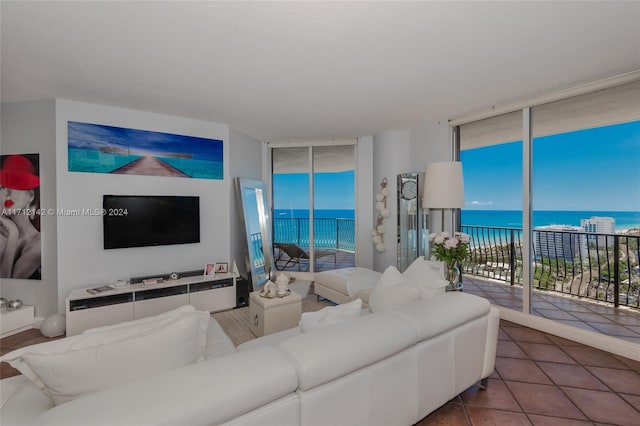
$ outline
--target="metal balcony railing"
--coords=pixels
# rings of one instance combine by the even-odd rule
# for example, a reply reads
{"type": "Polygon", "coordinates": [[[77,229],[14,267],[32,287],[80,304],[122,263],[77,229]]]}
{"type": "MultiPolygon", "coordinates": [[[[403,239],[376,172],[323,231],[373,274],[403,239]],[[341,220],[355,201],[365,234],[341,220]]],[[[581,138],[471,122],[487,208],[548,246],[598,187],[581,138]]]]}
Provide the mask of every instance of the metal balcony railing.
{"type": "MultiPolygon", "coordinates": [[[[617,307],[621,305],[640,309],[640,235],[598,234],[575,231],[545,230],[533,230],[533,287],[537,289],[557,292],[610,303],[617,307]]],[[[461,231],[470,235],[469,257],[462,264],[463,273],[501,280],[511,285],[522,285],[522,229],[513,228],[461,225],[461,231]]]]}
{"type": "MultiPolygon", "coordinates": [[[[315,248],[343,250],[352,252],[355,251],[355,219],[333,218],[314,218],[314,244],[315,248]]],[[[273,238],[274,242],[295,244],[301,247],[310,247],[309,224],[309,218],[278,218],[273,220],[273,238]]]]}

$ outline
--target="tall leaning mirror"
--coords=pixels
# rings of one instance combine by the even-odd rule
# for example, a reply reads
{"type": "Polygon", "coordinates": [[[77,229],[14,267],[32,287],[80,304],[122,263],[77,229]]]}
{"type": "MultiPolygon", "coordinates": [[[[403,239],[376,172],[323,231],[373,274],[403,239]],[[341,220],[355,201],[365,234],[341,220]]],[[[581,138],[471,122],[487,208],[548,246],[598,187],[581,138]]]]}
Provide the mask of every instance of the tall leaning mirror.
{"type": "Polygon", "coordinates": [[[266,197],[266,190],[263,182],[244,178],[236,178],[236,190],[239,207],[243,214],[243,220],[246,238],[245,253],[246,265],[250,280],[254,289],[263,284],[270,278],[271,273],[275,271],[275,267],[272,252],[272,244],[270,220],[266,197]]]}

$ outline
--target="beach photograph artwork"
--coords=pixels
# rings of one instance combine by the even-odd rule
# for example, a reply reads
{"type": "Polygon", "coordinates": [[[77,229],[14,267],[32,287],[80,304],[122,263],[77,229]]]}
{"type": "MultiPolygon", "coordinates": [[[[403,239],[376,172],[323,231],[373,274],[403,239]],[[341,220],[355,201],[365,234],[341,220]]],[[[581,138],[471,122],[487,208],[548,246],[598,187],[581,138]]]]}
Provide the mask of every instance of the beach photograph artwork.
{"type": "Polygon", "coordinates": [[[79,122],[68,121],[68,171],[73,172],[80,172],[182,177],[223,180],[223,141],[219,140],[151,131],[79,122]]]}

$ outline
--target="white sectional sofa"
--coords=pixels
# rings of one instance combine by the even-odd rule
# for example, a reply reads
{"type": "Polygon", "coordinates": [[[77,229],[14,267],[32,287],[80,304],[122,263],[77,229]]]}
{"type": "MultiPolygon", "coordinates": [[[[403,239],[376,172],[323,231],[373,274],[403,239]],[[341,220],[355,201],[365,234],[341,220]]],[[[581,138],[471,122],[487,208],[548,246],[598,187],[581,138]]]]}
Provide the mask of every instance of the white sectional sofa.
{"type": "Polygon", "coordinates": [[[411,425],[493,372],[498,331],[499,313],[487,300],[468,294],[452,292],[409,303],[391,310],[369,314],[337,324],[305,332],[295,328],[254,340],[234,348],[218,326],[209,331],[207,357],[203,361],[102,390],[53,407],[41,391],[21,376],[2,380],[2,425],[34,424],[39,425],[192,425],[199,424],[250,425],[411,425]]]}

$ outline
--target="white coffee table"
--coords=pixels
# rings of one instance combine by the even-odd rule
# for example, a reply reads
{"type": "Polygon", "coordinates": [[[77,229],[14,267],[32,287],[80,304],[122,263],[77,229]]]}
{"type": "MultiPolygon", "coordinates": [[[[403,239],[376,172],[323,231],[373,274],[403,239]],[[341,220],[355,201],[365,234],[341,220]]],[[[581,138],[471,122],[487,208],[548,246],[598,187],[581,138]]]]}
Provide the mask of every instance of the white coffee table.
{"type": "Polygon", "coordinates": [[[260,296],[258,291],[250,293],[250,329],[253,334],[258,337],[284,330],[297,326],[300,320],[302,309],[302,296],[294,292],[284,297],[266,298],[260,296]]]}

